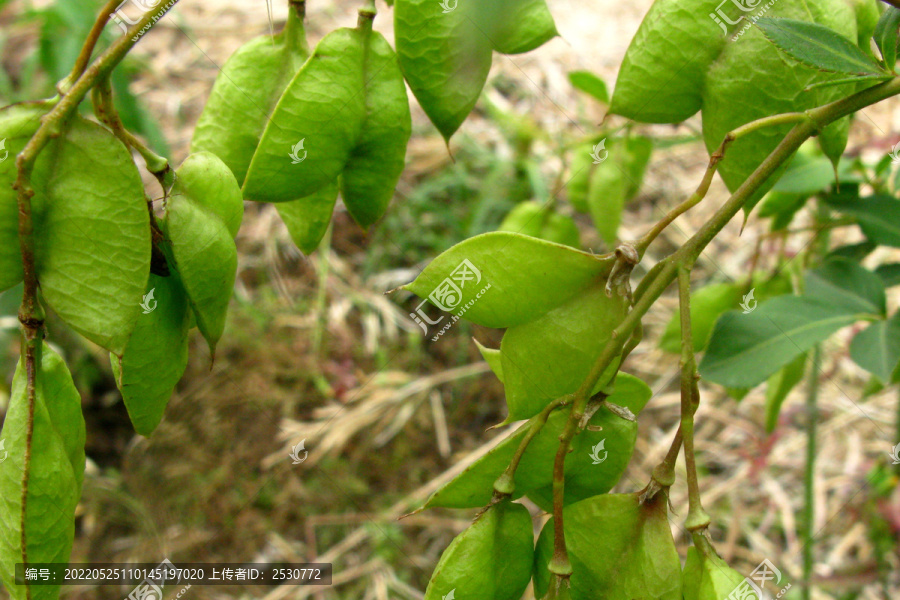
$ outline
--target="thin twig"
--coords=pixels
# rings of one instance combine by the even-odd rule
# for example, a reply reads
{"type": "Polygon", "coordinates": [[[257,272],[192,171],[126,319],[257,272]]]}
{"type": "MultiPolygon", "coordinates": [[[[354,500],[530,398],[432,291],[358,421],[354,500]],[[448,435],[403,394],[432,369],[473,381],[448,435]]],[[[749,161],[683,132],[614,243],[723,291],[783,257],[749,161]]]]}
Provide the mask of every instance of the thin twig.
{"type": "Polygon", "coordinates": [[[694,421],[693,416],[699,401],[698,378],[693,343],[690,307],[690,287],[691,265],[679,265],[678,273],[680,322],[681,328],[681,376],[680,380],[681,400],[681,428],[687,475],[689,502],[689,510],[685,527],[691,531],[703,530],[709,525],[710,519],[703,509],[700,496],[694,449],[694,421]]]}
{"type": "Polygon", "coordinates": [[[573,401],[574,396],[570,394],[557,399],[546,406],[541,412],[530,419],[521,427],[527,430],[508,466],[494,484],[494,493],[491,504],[495,504],[514,493],[515,489],[514,479],[515,473],[524,454],[533,438],[542,430],[552,412],[556,409],[569,404],[573,401]]]}
{"type": "MultiPolygon", "coordinates": [[[[576,395],[573,414],[577,411],[579,402],[585,397],[584,390],[591,390],[613,358],[622,350],[623,336],[630,335],[642,317],[676,278],[681,265],[693,265],[703,250],[742,208],[744,204],[800,147],[804,142],[829,124],[854,112],[900,93],[900,77],[896,77],[884,83],[871,87],[847,97],[806,112],[802,120],[797,113],[790,113],[784,122],[798,122],[791,130],[725,203],[693,236],[674,253],[662,261],[647,274],[638,287],[633,308],[613,333],[576,395]]],[[[561,541],[561,552],[554,551],[554,560],[558,555],[567,557],[561,522],[557,522],[554,539],[556,545],[561,541]]],[[[551,558],[551,591],[569,577],[557,575],[551,558]]],[[[692,391],[697,387],[694,380],[692,391]]]]}
{"type": "Polygon", "coordinates": [[[724,159],[726,151],[731,144],[742,137],[763,128],[806,120],[809,118],[806,113],[786,113],[763,118],[751,122],[739,127],[727,134],[717,150],[711,155],[707,169],[696,191],[686,200],[671,210],[642,237],[635,246],[641,257],[649,245],[677,218],[698,204],[705,198],[720,162],[724,159]]]}
{"type": "Polygon", "coordinates": [[[101,9],[76,60],[70,75],[58,86],[60,94],[64,96],[67,91],[66,88],[79,79],[84,72],[89,62],[95,48],[110,17],[117,9],[122,4],[120,0],[108,0],[107,4],[101,9]]]}

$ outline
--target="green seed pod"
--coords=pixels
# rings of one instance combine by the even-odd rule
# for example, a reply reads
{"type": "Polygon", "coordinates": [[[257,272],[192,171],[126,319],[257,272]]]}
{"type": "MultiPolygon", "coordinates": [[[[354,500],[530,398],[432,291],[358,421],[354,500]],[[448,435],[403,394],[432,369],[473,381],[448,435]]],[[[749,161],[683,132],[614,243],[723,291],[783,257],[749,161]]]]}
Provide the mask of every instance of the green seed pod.
{"type": "Polygon", "coordinates": [[[401,74],[395,65],[393,51],[381,35],[364,26],[356,29],[339,29],[326,36],[319,44],[308,61],[292,81],[279,101],[252,160],[243,190],[248,199],[272,202],[287,202],[310,195],[331,184],[343,173],[342,189],[349,212],[365,228],[384,213],[404,165],[405,151],[411,129],[409,109],[401,74]]]}
{"type": "MultiPolygon", "coordinates": [[[[542,410],[547,403],[575,391],[589,374],[596,358],[610,340],[613,329],[621,323],[627,311],[627,300],[622,296],[607,297],[603,283],[584,290],[577,296],[530,322],[507,329],[501,343],[501,355],[509,414],[507,421],[530,418],[542,410]]],[[[613,362],[598,384],[598,390],[610,382],[618,367],[618,360],[613,362]]]]}
{"type": "Polygon", "coordinates": [[[684,582],[683,595],[684,600],[721,600],[728,597],[743,581],[744,577],[730,567],[716,553],[707,539],[701,535],[695,534],[694,539],[698,546],[689,546],[683,573],[684,582]]]}
{"type": "Polygon", "coordinates": [[[121,358],[111,355],[112,370],[134,428],[140,435],[149,436],[160,423],[167,404],[177,383],[181,379],[187,364],[191,310],[178,274],[173,272],[167,278],[151,275],[144,298],[143,309],[121,358]]]}
{"type": "MultiPolygon", "coordinates": [[[[565,539],[573,571],[570,581],[571,600],[632,600],[639,598],[658,600],[682,600],[682,580],[681,563],[677,553],[668,520],[665,494],[658,494],[645,504],[640,504],[640,494],[606,494],[592,497],[564,508],[565,539]]],[[[541,597],[548,589],[550,577],[547,567],[553,554],[554,520],[550,519],[543,528],[535,552],[534,584],[536,596],[541,597]]]]}
{"type": "Polygon", "coordinates": [[[232,237],[236,236],[242,220],[244,209],[240,188],[234,176],[222,160],[211,152],[198,152],[190,155],[176,171],[176,180],[171,194],[183,194],[198,205],[209,210],[223,221],[232,237]]]}
{"type": "Polygon", "coordinates": [[[532,521],[529,512],[524,506],[506,501],[490,507],[467,529],[457,536],[444,552],[432,576],[425,593],[425,600],[438,600],[476,598],[480,600],[518,600],[524,592],[531,578],[534,554],[532,521]]]}
{"type": "Polygon", "coordinates": [[[506,216],[497,231],[509,231],[577,248],[580,244],[580,234],[574,221],[570,218],[554,212],[547,213],[542,205],[534,201],[528,201],[519,204],[506,216]]]}
{"type": "Polygon", "coordinates": [[[231,170],[239,184],[243,184],[250,162],[273,110],[284,89],[309,56],[303,23],[291,9],[285,30],[274,36],[261,36],[252,40],[237,50],[224,65],[216,80],[193,135],[191,149],[193,153],[208,151],[219,157],[231,170]]]}
{"type": "MultiPolygon", "coordinates": [[[[702,108],[704,140],[710,153],[718,148],[727,133],[748,122],[774,114],[809,109],[847,95],[853,86],[824,87],[807,92],[805,87],[829,79],[831,75],[799,64],[787,58],[743,17],[784,17],[814,22],[833,29],[853,41],[858,39],[857,14],[863,17],[862,27],[869,28],[870,8],[860,7],[849,0],[829,0],[813,3],[778,2],[771,5],[759,3],[749,13],[746,6],[718,1],[656,0],[644,20],[625,56],[611,104],[611,112],[645,122],[674,123],[685,120],[702,108]]],[[[719,166],[719,172],[731,191],[737,189],[784,137],[791,124],[766,128],[745,136],[735,142],[719,166]]],[[[822,134],[822,144],[828,156],[834,161],[846,145],[846,122],[830,125],[822,134]]],[[[744,206],[748,212],[780,175],[780,170],[744,206]]]]}
{"type": "Polygon", "coordinates": [[[165,218],[162,224],[167,238],[170,242],[171,262],[180,276],[201,333],[206,339],[214,358],[216,345],[224,330],[228,306],[233,290],[237,267],[237,252],[233,237],[225,223],[218,215],[201,203],[184,194],[174,194],[168,201],[165,218]]]}
{"type": "MultiPolygon", "coordinates": [[[[566,505],[591,496],[607,492],[617,483],[629,461],[633,451],[637,430],[636,422],[623,417],[602,406],[589,422],[590,427],[577,436],[572,443],[572,450],[565,461],[566,505]]],[[[508,466],[526,433],[525,429],[519,429],[470,466],[458,476],[434,492],[423,507],[475,508],[487,505],[491,498],[492,485],[508,466]]],[[[569,414],[567,410],[561,409],[553,412],[540,432],[534,437],[523,455],[514,479],[514,499],[526,494],[544,508],[551,507],[553,466],[557,447],[569,414]]],[[[616,377],[615,388],[607,401],[622,406],[642,407],[653,393],[648,386],[633,376],[621,373],[616,377]]]]}
{"type": "Polygon", "coordinates": [[[397,0],[394,10],[396,41],[399,63],[407,81],[424,110],[446,140],[450,138],[474,107],[481,93],[492,63],[492,50],[513,54],[532,50],[558,34],[544,0],[488,0],[476,3],[460,2],[450,11],[434,0],[397,0]]]}
{"type": "MultiPolygon", "coordinates": [[[[44,301],[70,326],[88,339],[116,354],[120,355],[135,324],[150,269],[151,248],[149,219],[141,177],[127,148],[106,128],[77,116],[68,123],[62,135],[51,140],[37,158],[31,178],[35,194],[31,200],[36,272],[44,301]]],[[[0,230],[4,248],[0,253],[0,289],[13,286],[21,280],[21,259],[15,256],[18,252],[16,192],[11,189],[16,173],[14,157],[9,157],[0,164],[0,230]]],[[[19,153],[37,129],[38,119],[48,111],[44,104],[12,105],[0,111],[0,139],[7,139],[7,151],[19,153]]]]}
{"type": "Polygon", "coordinates": [[[341,182],[341,194],[349,213],[360,226],[367,228],[383,215],[393,195],[398,179],[404,168],[406,149],[411,133],[411,117],[405,84],[397,63],[396,55],[381,33],[363,32],[366,37],[363,41],[366,48],[363,76],[366,82],[364,123],[359,136],[342,173],[341,182]]]}

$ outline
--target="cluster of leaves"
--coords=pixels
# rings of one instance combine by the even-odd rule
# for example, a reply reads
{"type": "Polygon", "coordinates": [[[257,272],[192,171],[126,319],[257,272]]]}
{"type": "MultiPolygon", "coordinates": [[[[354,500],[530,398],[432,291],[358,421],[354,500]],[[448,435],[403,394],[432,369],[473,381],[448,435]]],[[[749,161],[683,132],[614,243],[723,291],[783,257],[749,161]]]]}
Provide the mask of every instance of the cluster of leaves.
{"type": "MultiPolygon", "coordinates": [[[[715,599],[729,595],[744,579],[717,556],[707,537],[699,531],[682,570],[667,522],[664,495],[610,494],[633,450],[634,416],[643,408],[643,383],[618,371],[622,356],[612,362],[591,393],[606,399],[588,423],[602,426],[602,435],[589,425],[572,444],[564,467],[564,537],[571,569],[567,587],[553,589],[550,573],[560,574],[553,522],[546,524],[533,552],[526,513],[512,501],[524,495],[547,511],[553,511],[553,455],[563,434],[567,413],[555,405],[589,379],[592,365],[628,311],[628,302],[602,286],[611,273],[613,257],[581,255],[567,222],[533,202],[517,206],[501,229],[528,233],[528,237],[507,232],[479,235],[440,254],[407,289],[427,299],[452,280],[465,259],[479,269],[479,286],[459,280],[458,315],[483,326],[506,329],[500,349],[478,348],[505,387],[509,421],[529,421],[430,498],[424,507],[486,508],[444,553],[425,594],[428,600],[450,597],[518,598],[532,577],[539,597],[715,599]],[[612,464],[592,465],[589,451],[602,437],[611,456],[612,464]],[[492,288],[481,297],[482,277],[492,288]]],[[[885,286],[898,276],[895,264],[870,271],[858,262],[878,244],[896,246],[899,202],[883,194],[860,197],[863,167],[838,164],[848,137],[849,118],[826,127],[819,137],[820,151],[808,148],[759,187],[745,205],[746,213],[764,196],[762,216],[773,217],[773,230],[786,235],[789,223],[810,198],[818,198],[821,213],[831,210],[853,218],[868,238],[864,252],[837,251],[823,260],[811,251],[790,269],[754,274],[745,281],[713,284],[696,292],[691,312],[694,352],[705,352],[699,373],[739,396],[769,379],[768,427],[773,429],[781,403],[804,375],[806,352],[839,329],[862,320],[874,322],[851,343],[851,357],[885,384],[895,378],[900,355],[898,317],[886,315],[885,286]],[[731,310],[743,300],[759,310],[731,310]]],[[[893,8],[880,17],[877,3],[834,0],[814,6],[777,2],[760,25],[729,40],[710,16],[722,3],[700,6],[680,0],[657,0],[629,48],[611,103],[613,112],[647,123],[677,123],[702,110],[705,141],[711,153],[719,148],[726,134],[751,121],[781,113],[798,112],[844,97],[855,88],[891,77],[899,24],[893,8]],[[883,59],[871,58],[868,43],[875,33],[883,59]]],[[[569,195],[577,209],[591,213],[603,239],[614,244],[624,202],[637,191],[652,145],[640,136],[612,141],[610,161],[596,160],[605,147],[595,139],[577,153],[569,195]]],[[[740,136],[718,168],[728,187],[736,190],[784,138],[791,120],[740,136]]],[[[676,316],[663,334],[663,348],[681,352],[682,331],[676,316]]],[[[581,72],[575,80],[602,101],[606,88],[581,72]]],[[[829,219],[818,224],[827,230],[847,223],[829,219]]]]}
{"type": "MultiPolygon", "coordinates": [[[[275,202],[294,240],[307,253],[315,249],[326,230],[339,193],[352,217],[365,228],[383,215],[404,165],[412,125],[403,75],[421,95],[420,77],[427,77],[434,101],[426,101],[429,114],[455,97],[456,55],[446,61],[443,81],[433,73],[429,59],[416,54],[454,34],[436,27],[437,38],[417,40],[418,31],[398,31],[398,44],[408,52],[399,58],[383,36],[372,30],[374,3],[361,8],[358,27],[333,30],[310,53],[304,33],[302,3],[292,3],[285,31],[253,40],[234,53],[217,80],[194,136],[191,155],[174,171],[125,129],[113,104],[110,80],[91,70],[74,76],[93,78],[95,112],[102,125],[70,112],[54,124],[58,129],[40,150],[26,182],[32,187],[30,228],[22,234],[33,238],[34,256],[21,252],[17,160],[0,162],[0,292],[18,285],[33,266],[41,303],[87,339],[110,352],[113,371],[136,431],[149,436],[161,421],[167,401],[187,365],[189,331],[196,326],[207,341],[212,357],[224,328],[237,268],[236,235],[243,219],[243,200],[275,202]],[[140,152],[164,188],[162,211],[157,214],[143,187],[131,150],[140,152]]],[[[73,523],[84,463],[84,423],[77,394],[62,360],[39,343],[31,390],[21,375],[32,368],[23,353],[3,431],[11,458],[0,467],[3,492],[2,579],[16,599],[28,595],[27,587],[14,585],[10,565],[22,562],[66,562],[73,542],[73,523]]],[[[543,0],[498,2],[495,11],[520,10],[523,22],[500,28],[486,27],[500,51],[519,52],[538,46],[556,33],[543,0]]],[[[11,156],[20,154],[60,103],[59,97],[48,101],[13,105],[0,110],[0,138],[11,156]]],[[[442,16],[439,3],[402,2],[397,3],[398,22],[442,16]]],[[[58,586],[31,589],[30,598],[58,596],[58,586]]],[[[471,91],[476,100],[484,81],[471,91]]],[[[445,24],[468,14],[463,9],[445,24]]]]}
{"type": "MultiPolygon", "coordinates": [[[[653,4],[626,53],[611,102],[611,112],[645,123],[679,123],[702,110],[703,136],[710,154],[717,149],[726,134],[746,123],[771,115],[806,110],[843,97],[855,88],[851,85],[809,88],[836,79],[834,74],[786,57],[780,50],[768,41],[759,27],[751,27],[746,17],[754,16],[737,3],[725,4],[709,0],[698,3],[681,0],[658,0],[653,4]],[[727,12],[728,22],[740,23],[727,33],[711,18],[718,10],[727,12]]],[[[829,0],[815,3],[776,2],[766,4],[765,18],[780,17],[817,24],[867,48],[878,19],[878,3],[874,1],[829,0]]],[[[786,124],[757,131],[736,141],[719,168],[720,175],[731,190],[737,189],[786,135],[791,125],[786,124]]],[[[818,138],[824,152],[834,163],[840,157],[847,142],[849,119],[843,119],[825,128],[818,138]]],[[[780,173],[775,173],[744,206],[747,212],[774,184],[780,173]]]]}

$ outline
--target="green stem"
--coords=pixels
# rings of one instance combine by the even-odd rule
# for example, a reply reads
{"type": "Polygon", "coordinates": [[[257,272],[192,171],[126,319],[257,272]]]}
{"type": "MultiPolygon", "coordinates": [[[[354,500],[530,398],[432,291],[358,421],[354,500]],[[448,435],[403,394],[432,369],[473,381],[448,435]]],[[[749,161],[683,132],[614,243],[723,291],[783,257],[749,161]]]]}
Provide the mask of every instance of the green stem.
{"type": "Polygon", "coordinates": [[[96,82],[92,90],[92,100],[95,116],[108,127],[122,143],[138,152],[145,161],[148,171],[158,179],[165,192],[174,181],[168,160],[154,153],[141,141],[126,129],[114,105],[109,75],[96,82]]]}
{"type": "Polygon", "coordinates": [[[806,460],[804,483],[804,513],[802,533],[803,551],[803,573],[804,585],[801,591],[803,600],[809,600],[811,596],[811,578],[814,560],[813,542],[814,508],[814,483],[818,410],[817,405],[819,378],[819,365],[821,358],[821,345],[816,345],[813,349],[809,376],[806,402],[807,412],[807,420],[806,433],[807,437],[806,460]]]}
{"type": "Polygon", "coordinates": [[[566,395],[550,403],[537,415],[533,417],[526,423],[521,426],[527,430],[507,468],[494,484],[494,495],[492,499],[493,504],[511,495],[515,490],[514,479],[515,473],[524,454],[533,438],[542,430],[552,412],[556,409],[571,403],[574,397],[573,395],[566,395]]]}
{"type": "MultiPolygon", "coordinates": [[[[140,38],[141,30],[160,18],[162,11],[149,12],[123,36],[118,39],[80,75],[71,87],[41,120],[41,125],[16,159],[17,176],[13,188],[17,192],[19,242],[23,261],[23,300],[19,310],[19,320],[22,326],[22,349],[27,377],[26,394],[28,409],[24,455],[22,518],[27,514],[27,487],[29,478],[36,396],[36,381],[40,363],[40,353],[43,334],[44,312],[37,299],[38,282],[35,264],[34,228],[31,201],[35,193],[31,183],[31,176],[37,157],[51,139],[62,135],[66,121],[73,115],[89,90],[99,81],[108,75],[140,38]]],[[[89,57],[99,35],[92,30],[93,42],[90,37],[81,53],[89,57]]],[[[21,525],[23,549],[23,563],[27,563],[24,520],[21,525]]],[[[80,55],[73,73],[80,69],[78,65],[82,59],[80,55]]],[[[26,598],[31,599],[30,588],[26,587],[26,598]]],[[[179,0],[170,0],[172,5],[179,0]]]]}
{"type": "Polygon", "coordinates": [[[121,2],[120,0],[109,0],[100,11],[76,60],[72,70],[68,77],[61,82],[57,87],[61,95],[65,95],[69,86],[80,78],[84,72],[89,62],[95,48],[110,17],[117,9],[121,2]]]}
{"type": "Polygon", "coordinates": [[[309,51],[304,22],[306,11],[306,4],[305,0],[290,0],[289,5],[294,10],[289,10],[287,21],[284,32],[287,47],[293,49],[302,49],[306,55],[309,51]]]}
{"type": "MultiPolygon", "coordinates": [[[[604,371],[623,346],[624,336],[630,335],[642,317],[676,278],[681,267],[694,264],[703,250],[741,209],[745,203],[800,147],[804,142],[832,122],[877,102],[900,94],[900,76],[886,82],[869,88],[845,98],[806,112],[801,120],[797,113],[790,113],[783,122],[798,122],[778,145],[721,207],[686,243],[650,271],[638,287],[634,306],[624,320],[613,332],[610,340],[596,360],[593,368],[576,393],[571,416],[584,408],[586,393],[594,387],[604,371]]],[[[554,560],[558,557],[567,559],[557,567],[564,567],[568,562],[560,521],[555,523],[555,538],[554,560]]],[[[696,394],[696,381],[693,381],[691,394],[696,394]]],[[[683,431],[685,441],[689,434],[683,431]]],[[[553,507],[556,513],[556,497],[553,507]]]]}
{"type": "Polygon", "coordinates": [[[748,134],[767,127],[802,121],[809,118],[805,113],[785,113],[756,120],[739,127],[727,134],[717,150],[712,154],[706,171],[696,191],[686,200],[671,210],[649,231],[634,245],[642,257],[648,246],[677,218],[695,206],[704,199],[708,191],[719,164],[723,159],[728,147],[735,141],[748,134]]]}
{"type": "Polygon", "coordinates": [[[371,31],[373,21],[378,12],[375,4],[375,0],[365,0],[364,4],[358,11],[358,28],[365,31],[371,31]]]}
{"type": "Polygon", "coordinates": [[[691,267],[687,265],[679,265],[678,273],[681,334],[681,377],[680,381],[681,399],[681,428],[686,466],[689,501],[689,510],[686,522],[687,529],[692,532],[704,529],[709,526],[710,518],[703,508],[700,496],[694,449],[694,421],[693,416],[699,401],[699,393],[697,385],[698,378],[693,344],[690,305],[690,283],[691,267]]]}

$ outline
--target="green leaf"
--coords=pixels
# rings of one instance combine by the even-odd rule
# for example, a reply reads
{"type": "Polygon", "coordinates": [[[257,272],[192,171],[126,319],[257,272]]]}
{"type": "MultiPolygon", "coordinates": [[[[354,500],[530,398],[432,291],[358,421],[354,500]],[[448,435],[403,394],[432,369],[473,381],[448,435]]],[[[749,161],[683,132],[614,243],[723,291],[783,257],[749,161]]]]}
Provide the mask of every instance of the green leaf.
{"type": "Polygon", "coordinates": [[[425,592],[424,600],[442,600],[474,598],[481,600],[519,600],[530,582],[534,553],[531,515],[524,506],[506,501],[493,506],[480,515],[471,526],[456,537],[442,555],[425,592]]]}
{"type": "Polygon", "coordinates": [[[221,159],[210,152],[199,152],[190,155],[176,171],[176,180],[172,190],[172,194],[182,194],[198,205],[204,207],[222,220],[233,238],[237,235],[244,213],[243,201],[240,188],[233,174],[221,159]]]}
{"type": "Polygon", "coordinates": [[[803,353],[799,355],[793,360],[769,378],[766,391],[766,433],[771,433],[775,430],[782,405],[793,388],[802,381],[805,373],[807,354],[803,353]]]}
{"type": "Polygon", "coordinates": [[[360,226],[366,229],[383,215],[393,195],[398,180],[404,168],[407,145],[411,134],[411,117],[406,88],[394,51],[380,33],[372,32],[366,42],[362,75],[365,83],[365,102],[364,125],[340,179],[341,195],[349,213],[360,226]]]}
{"type": "MultiPolygon", "coordinates": [[[[722,313],[737,306],[741,300],[741,288],[735,284],[727,283],[720,283],[705,286],[696,290],[691,297],[691,313],[692,335],[695,352],[700,352],[704,350],[708,342],[716,321],[722,313]]],[[[676,310],[669,322],[660,340],[660,347],[668,352],[681,353],[681,332],[680,313],[676,310]]]]}
{"type": "Polygon", "coordinates": [[[223,332],[229,303],[233,292],[237,268],[237,252],[233,237],[222,220],[215,214],[185,195],[174,195],[169,200],[164,225],[170,243],[174,265],[180,276],[201,332],[208,344],[214,359],[216,345],[223,332]]]}
{"type": "Polygon", "coordinates": [[[835,174],[834,169],[830,161],[824,157],[809,159],[803,159],[798,155],[790,165],[782,178],[773,186],[772,191],[785,194],[811,195],[827,189],[835,183],[835,174]]]}
{"type": "MultiPolygon", "coordinates": [[[[88,339],[116,354],[121,353],[135,324],[150,268],[150,233],[149,218],[142,181],[129,152],[107,129],[78,117],[71,121],[65,134],[51,141],[37,159],[31,179],[35,191],[32,208],[37,275],[44,300],[66,323],[88,339]]],[[[15,106],[0,111],[1,115],[13,115],[12,120],[27,118],[20,111],[31,111],[32,116],[42,114],[43,108],[15,106]]],[[[4,161],[0,189],[10,184],[12,173],[6,165],[16,161],[4,161]]]]}
{"type": "Polygon", "coordinates": [[[880,74],[884,71],[855,44],[842,35],[827,27],[815,23],[783,18],[761,18],[755,22],[770,41],[791,57],[807,65],[824,71],[851,75],[872,74],[880,74]]]}
{"type": "MultiPolygon", "coordinates": [[[[507,404],[509,411],[507,421],[529,418],[539,412],[552,400],[574,392],[588,375],[597,357],[610,339],[612,330],[622,322],[627,311],[627,301],[619,295],[607,297],[603,285],[599,284],[583,291],[570,300],[553,309],[534,321],[508,328],[501,342],[501,355],[507,404]]],[[[597,391],[606,385],[614,375],[618,365],[617,360],[612,363],[598,383],[597,391]]]]}
{"type": "MultiPolygon", "coordinates": [[[[807,86],[804,90],[809,91],[821,88],[851,84],[871,83],[873,85],[889,79],[893,76],[887,74],[868,74],[857,76],[849,77],[817,82],[807,86]]],[[[842,147],[841,152],[844,152],[842,147]]]]}
{"type": "Polygon", "coordinates": [[[842,212],[856,217],[863,232],[868,238],[880,244],[893,247],[900,247],[900,202],[888,195],[876,195],[864,198],[856,198],[840,195],[831,195],[825,198],[829,205],[842,212]]]}
{"type": "Polygon", "coordinates": [[[847,306],[827,304],[825,299],[795,296],[779,296],[759,305],[755,311],[745,315],[740,311],[730,311],[723,314],[716,324],[706,352],[699,366],[700,375],[705,379],[731,388],[748,388],[756,386],[799,355],[840,329],[870,315],[848,310],[847,306]]]}
{"type": "Polygon", "coordinates": [[[606,84],[600,77],[589,71],[580,70],[578,71],[572,71],[568,73],[568,77],[571,84],[574,88],[588,94],[603,104],[609,104],[609,96],[606,84]]]}
{"type": "Polygon", "coordinates": [[[848,259],[855,262],[861,262],[877,248],[877,244],[869,240],[858,243],[840,246],[829,251],[824,260],[829,260],[833,258],[841,258],[848,259]]]}
{"type": "Polygon", "coordinates": [[[473,339],[476,345],[483,358],[488,364],[492,371],[502,383],[503,381],[502,363],[500,350],[483,346],[477,339],[473,339]]]}
{"type": "Polygon", "coordinates": [[[35,396],[31,445],[27,446],[29,412],[24,361],[20,361],[14,378],[10,401],[0,438],[4,440],[7,457],[0,465],[0,576],[13,600],[57,600],[60,586],[20,586],[14,584],[14,563],[68,562],[73,543],[75,510],[80,497],[85,464],[85,427],[81,409],[81,400],[63,360],[46,344],[37,352],[39,363],[36,373],[35,396]],[[27,488],[23,503],[23,482],[27,469],[27,488]]]}
{"type": "Polygon", "coordinates": [[[703,536],[698,536],[694,538],[702,545],[700,552],[694,545],[688,548],[683,574],[684,581],[683,600],[724,600],[744,581],[744,577],[725,563],[715,552],[707,540],[703,536]]]}
{"type": "Polygon", "coordinates": [[[143,310],[121,359],[111,355],[111,362],[117,385],[121,393],[132,424],[138,433],[149,437],[161,421],[167,404],[187,365],[190,322],[190,309],[186,294],[175,271],[167,277],[161,277],[151,274],[143,310]]]}
{"type": "Polygon", "coordinates": [[[806,285],[805,295],[832,306],[841,307],[850,313],[860,313],[874,315],[884,315],[886,310],[886,296],[884,286],[880,278],[850,259],[837,257],[829,260],[816,269],[807,272],[805,278],[806,285]]]}
{"type": "MultiPolygon", "coordinates": [[[[639,494],[613,494],[596,496],[563,508],[565,541],[573,571],[570,581],[571,600],[632,600],[639,598],[658,600],[682,600],[682,581],[681,562],[675,547],[667,515],[666,494],[658,494],[644,505],[640,505],[639,494]]],[[[553,552],[554,522],[551,518],[543,528],[536,547],[534,582],[537,597],[542,597],[549,585],[548,565],[553,552]]]]}
{"type": "Polygon", "coordinates": [[[504,219],[497,230],[517,233],[576,248],[580,246],[580,235],[576,224],[571,218],[557,213],[535,201],[528,201],[517,204],[504,219]]]}
{"type": "Polygon", "coordinates": [[[331,221],[333,210],[338,196],[338,186],[335,182],[306,197],[294,201],[278,203],[274,205],[288,230],[290,236],[297,247],[305,254],[311,254],[318,246],[324,236],[331,221]]]}
{"type": "Polygon", "coordinates": [[[485,327],[504,328],[531,322],[566,301],[609,273],[615,259],[609,255],[597,256],[568,247],[509,232],[492,232],[473,237],[454,246],[433,260],[413,282],[402,287],[423,298],[433,299],[432,304],[456,314],[470,302],[475,301],[464,313],[466,319],[485,327]],[[486,285],[491,285],[479,299],[475,297],[486,285]]]}
{"type": "Polygon", "coordinates": [[[866,329],[857,334],[852,341],[850,347],[850,357],[862,368],[876,376],[882,383],[889,384],[892,379],[892,375],[900,362],[900,310],[889,319],[873,323],[866,329]]]}
{"type": "MultiPolygon", "coordinates": [[[[636,422],[626,419],[604,406],[589,421],[590,426],[603,427],[599,432],[587,429],[572,441],[572,452],[565,458],[566,504],[597,494],[608,492],[618,481],[628,464],[634,448],[637,430],[636,422]],[[595,464],[592,454],[601,462],[595,464]],[[599,445],[597,453],[592,450],[599,445]]],[[[423,507],[473,508],[487,505],[491,499],[494,483],[508,466],[527,431],[527,426],[523,426],[470,466],[458,476],[434,492],[423,507]]],[[[539,498],[549,496],[556,450],[569,413],[567,409],[553,411],[542,429],[529,444],[516,472],[514,499],[526,494],[539,498]]],[[[652,394],[650,387],[631,375],[619,374],[614,391],[608,399],[609,403],[625,406],[643,407],[652,394]]]]}
{"type": "Polygon", "coordinates": [[[898,41],[900,38],[900,10],[892,6],[887,6],[878,21],[876,27],[874,34],[874,39],[888,70],[893,71],[896,65],[898,41]]]}
{"type": "Polygon", "coordinates": [[[877,267],[875,272],[882,280],[886,288],[892,287],[900,285],[900,263],[891,263],[889,264],[883,264],[877,267]]]}
{"type": "Polygon", "coordinates": [[[209,151],[220,157],[231,170],[240,185],[244,182],[251,161],[270,116],[284,89],[310,55],[302,31],[302,23],[293,23],[301,28],[299,35],[290,38],[283,32],[274,36],[261,36],[253,39],[238,49],[223,66],[214,84],[193,135],[191,153],[209,151]]]}

